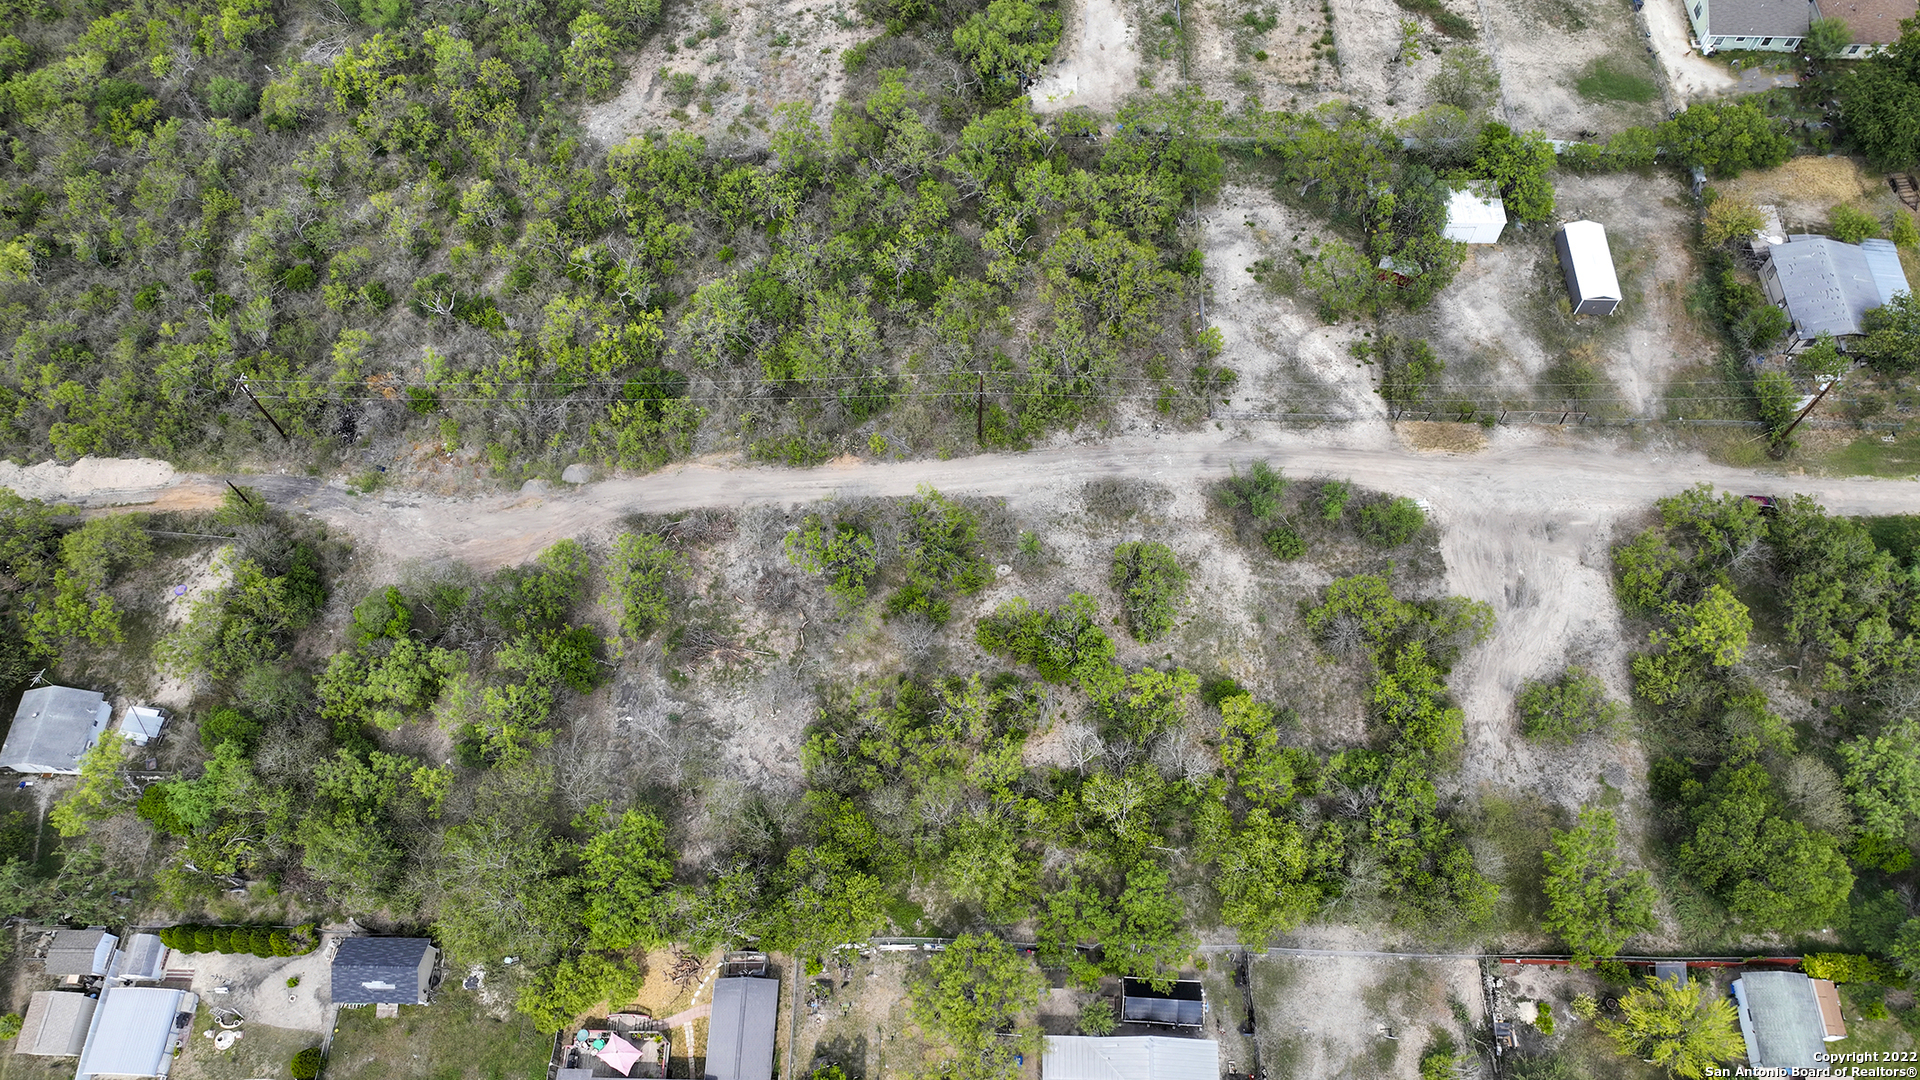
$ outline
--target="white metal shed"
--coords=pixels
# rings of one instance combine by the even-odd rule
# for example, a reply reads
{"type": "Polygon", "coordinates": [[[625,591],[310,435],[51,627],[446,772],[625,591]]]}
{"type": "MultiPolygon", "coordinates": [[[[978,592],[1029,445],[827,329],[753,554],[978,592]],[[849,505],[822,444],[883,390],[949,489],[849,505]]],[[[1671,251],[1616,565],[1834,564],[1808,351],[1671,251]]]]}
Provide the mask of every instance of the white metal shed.
{"type": "Polygon", "coordinates": [[[1043,1080],[1216,1080],[1219,1075],[1218,1043],[1207,1039],[1149,1036],[1092,1037],[1076,1036],[1049,1036],[1041,1072],[1043,1080]]]}
{"type": "Polygon", "coordinates": [[[1573,314],[1612,314],[1623,298],[1604,229],[1598,222],[1582,220],[1566,223],[1554,239],[1568,287],[1573,314]]]}
{"type": "Polygon", "coordinates": [[[1495,244],[1499,242],[1507,220],[1502,200],[1496,196],[1490,196],[1469,188],[1462,188],[1451,193],[1447,209],[1447,222],[1442,234],[1445,239],[1471,244],[1495,244]]]}

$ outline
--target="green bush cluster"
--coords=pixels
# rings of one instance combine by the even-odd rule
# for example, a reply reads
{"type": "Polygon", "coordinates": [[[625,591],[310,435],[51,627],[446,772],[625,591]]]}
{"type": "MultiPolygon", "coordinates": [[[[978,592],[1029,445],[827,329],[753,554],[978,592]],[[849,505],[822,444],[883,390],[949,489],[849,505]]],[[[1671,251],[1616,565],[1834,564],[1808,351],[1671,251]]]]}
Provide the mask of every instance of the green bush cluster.
{"type": "Polygon", "coordinates": [[[323,1059],[320,1047],[309,1047],[297,1052],[291,1060],[290,1071],[293,1080],[314,1080],[319,1074],[323,1059]]]}
{"type": "Polygon", "coordinates": [[[287,928],[260,926],[218,926],[183,924],[160,929],[157,934],[164,945],[185,953],[226,953],[249,954],[262,957],[290,957],[312,952],[318,946],[319,938],[313,923],[287,928]]]}
{"type": "Polygon", "coordinates": [[[1516,698],[1516,705],[1521,717],[1521,729],[1525,737],[1564,744],[1586,734],[1611,734],[1626,717],[1624,705],[1609,699],[1605,686],[1597,677],[1577,666],[1570,666],[1554,679],[1529,681],[1516,698]]]}
{"type": "Polygon", "coordinates": [[[1121,596],[1128,629],[1136,641],[1149,642],[1161,639],[1172,629],[1177,607],[1185,597],[1190,577],[1171,548],[1162,543],[1142,541],[1123,543],[1113,550],[1109,584],[1121,596]]]}
{"type": "Polygon", "coordinates": [[[1802,971],[1810,977],[1829,980],[1838,983],[1867,983],[1897,986],[1904,985],[1905,979],[1899,969],[1885,961],[1861,954],[1839,953],[1814,953],[1802,958],[1802,971]]]}

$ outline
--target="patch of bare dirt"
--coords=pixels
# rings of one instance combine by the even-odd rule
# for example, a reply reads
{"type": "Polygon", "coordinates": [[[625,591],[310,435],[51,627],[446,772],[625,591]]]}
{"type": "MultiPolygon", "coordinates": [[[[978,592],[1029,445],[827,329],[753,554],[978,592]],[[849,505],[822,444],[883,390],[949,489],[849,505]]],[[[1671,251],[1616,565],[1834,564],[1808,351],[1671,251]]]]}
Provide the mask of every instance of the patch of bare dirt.
{"type": "Polygon", "coordinates": [[[1125,97],[1139,89],[1138,28],[1118,0],[1085,0],[1066,6],[1062,40],[1047,71],[1028,91],[1035,111],[1044,114],[1082,107],[1103,115],[1114,113],[1125,97]]]}
{"type": "Polygon", "coordinates": [[[1395,429],[1411,448],[1428,452],[1459,453],[1475,453],[1486,448],[1488,441],[1487,430],[1475,424],[1425,421],[1407,421],[1395,424],[1395,429]]]}
{"type": "MultiPolygon", "coordinates": [[[[1576,83],[1603,63],[1614,71],[1656,81],[1660,76],[1645,34],[1626,0],[1592,3],[1579,0],[1484,0],[1493,47],[1502,81],[1506,120],[1517,130],[1540,130],[1552,138],[1576,139],[1591,131],[1603,136],[1629,126],[1655,123],[1665,117],[1659,96],[1645,104],[1591,100],[1578,93],[1576,83]]],[[[1675,0],[1652,0],[1655,7],[1675,0]]]]}
{"type": "Polygon", "coordinates": [[[1452,1031],[1456,1044],[1472,1044],[1471,1032],[1459,1029],[1456,1008],[1478,1029],[1484,1025],[1478,966],[1473,960],[1423,960],[1353,956],[1264,956],[1251,959],[1250,975],[1258,1024],[1256,1030],[1261,1066],[1269,1076],[1390,1078],[1416,1080],[1430,1029],[1452,1031]]]}
{"type": "Polygon", "coordinates": [[[172,464],[156,459],[99,458],[88,456],[66,465],[50,460],[27,466],[0,459],[0,485],[24,497],[49,502],[84,502],[145,501],[174,482],[176,474],[172,464]]]}
{"type": "Polygon", "coordinates": [[[1744,196],[1757,205],[1776,206],[1789,233],[1816,232],[1824,229],[1832,207],[1839,205],[1855,206],[1882,218],[1893,212],[1906,210],[1893,195],[1883,174],[1868,170],[1862,161],[1845,156],[1832,155],[1821,157],[1799,157],[1775,169],[1746,173],[1731,180],[1716,182],[1715,187],[1723,193],[1744,196]]]}

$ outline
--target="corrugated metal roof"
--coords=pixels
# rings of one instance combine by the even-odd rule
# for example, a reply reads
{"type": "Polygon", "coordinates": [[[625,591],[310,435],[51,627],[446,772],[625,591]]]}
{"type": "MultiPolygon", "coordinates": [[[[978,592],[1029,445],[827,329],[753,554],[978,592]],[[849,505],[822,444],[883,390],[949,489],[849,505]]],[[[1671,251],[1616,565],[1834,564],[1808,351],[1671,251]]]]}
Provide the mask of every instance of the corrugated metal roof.
{"type": "Polygon", "coordinates": [[[111,716],[111,707],[100,692],[47,685],[30,690],[23,694],[4,744],[0,746],[0,766],[27,773],[50,772],[77,773],[79,760],[93,744],[111,716]]]}
{"type": "Polygon", "coordinates": [[[1809,340],[1823,333],[1839,336],[1860,334],[1863,313],[1884,303],[1879,282],[1870,265],[1864,248],[1817,235],[1793,235],[1786,244],[1774,245],[1768,253],[1780,293],[1800,339],[1809,340]]]}
{"type": "Polygon", "coordinates": [[[155,934],[135,934],[123,949],[116,949],[107,976],[118,979],[158,981],[164,977],[167,948],[155,934]]]}
{"type": "Polygon", "coordinates": [[[331,965],[331,1001],[336,1004],[418,1004],[425,988],[420,984],[420,966],[426,950],[433,947],[430,939],[387,937],[353,937],[340,940],[331,965]]]}
{"type": "Polygon", "coordinates": [[[1202,984],[1194,980],[1177,981],[1166,991],[1159,991],[1145,981],[1128,978],[1122,980],[1122,1022],[1138,1022],[1190,1027],[1200,1026],[1204,1021],[1205,1008],[1202,984]]]}
{"type": "Polygon", "coordinates": [[[1807,0],[1707,0],[1708,6],[1706,17],[1709,35],[1731,37],[1805,37],[1810,28],[1811,11],[1807,0]]]}
{"type": "Polygon", "coordinates": [[[16,1040],[15,1052],[32,1055],[61,1057],[77,1055],[82,1051],[97,1001],[80,993],[49,991],[38,991],[32,995],[16,1040]]]}
{"type": "Polygon", "coordinates": [[[716,979],[709,1022],[707,1052],[704,1074],[709,1080],[771,1080],[779,990],[779,982],[772,979],[743,977],[716,979]]]}
{"type": "Polygon", "coordinates": [[[126,711],[122,719],[121,726],[122,733],[132,742],[138,745],[144,745],[158,736],[163,728],[167,718],[164,712],[156,708],[145,706],[131,706],[126,711]]]}
{"type": "Polygon", "coordinates": [[[1911,291],[1895,245],[1891,241],[1880,239],[1862,240],[1860,247],[1882,304],[1888,303],[1897,296],[1911,291]]]}
{"type": "Polygon", "coordinates": [[[1604,227],[1597,222],[1582,220],[1567,223],[1563,228],[1573,276],[1579,281],[1579,296],[1584,300],[1601,299],[1621,300],[1622,296],[1604,227]]]}
{"type": "Polygon", "coordinates": [[[1824,1048],[1824,1024],[1810,978],[1798,972],[1773,971],[1747,973],[1733,983],[1749,1060],[1753,1066],[1771,1068],[1814,1068],[1824,1048]]]}
{"type": "Polygon", "coordinates": [[[1161,1036],[1115,1037],[1050,1036],[1042,1067],[1042,1080],[1217,1080],[1220,1074],[1217,1042],[1161,1036]]]}
{"type": "Polygon", "coordinates": [[[1497,197],[1490,197],[1470,189],[1464,188],[1451,192],[1447,210],[1447,225],[1482,225],[1495,224],[1504,225],[1507,221],[1503,201],[1497,197]]]}
{"type": "Polygon", "coordinates": [[[146,1077],[168,1075],[173,1059],[171,1052],[175,1031],[189,1031],[197,997],[184,991],[154,987],[110,987],[101,993],[75,1079],[86,1080],[97,1075],[146,1077]]]}

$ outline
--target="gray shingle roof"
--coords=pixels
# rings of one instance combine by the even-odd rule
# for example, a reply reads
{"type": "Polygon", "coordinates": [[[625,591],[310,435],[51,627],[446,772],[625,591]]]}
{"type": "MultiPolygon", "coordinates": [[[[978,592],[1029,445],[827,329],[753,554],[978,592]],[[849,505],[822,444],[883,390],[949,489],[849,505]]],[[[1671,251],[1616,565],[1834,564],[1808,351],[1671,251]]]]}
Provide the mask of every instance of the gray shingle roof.
{"type": "Polygon", "coordinates": [[[74,992],[40,991],[32,995],[14,1048],[15,1052],[29,1055],[63,1057],[76,1055],[81,1052],[96,1005],[96,1000],[74,992]]]}
{"type": "Polygon", "coordinates": [[[4,744],[0,749],[0,767],[27,773],[76,773],[81,756],[94,744],[112,713],[101,692],[46,685],[28,691],[22,697],[4,744]]]}
{"type": "Polygon", "coordinates": [[[1817,1057],[1824,1049],[1825,1026],[1810,978],[1798,972],[1771,971],[1746,973],[1732,985],[1739,1008],[1739,1020],[1750,1064],[1756,1067],[1810,1069],[1819,1064],[1817,1057]]]}
{"type": "Polygon", "coordinates": [[[424,989],[419,982],[419,969],[423,955],[433,944],[427,938],[353,937],[341,940],[331,966],[331,1001],[336,1004],[415,1004],[420,1002],[424,989]]]}
{"type": "Polygon", "coordinates": [[[716,981],[710,1016],[706,1062],[704,1076],[709,1080],[771,1080],[779,984],[777,980],[761,978],[723,978],[716,981]]]}
{"type": "Polygon", "coordinates": [[[118,942],[118,938],[99,928],[81,930],[61,930],[56,932],[48,950],[45,962],[45,973],[53,975],[104,975],[108,968],[113,948],[118,942]]]}
{"type": "Polygon", "coordinates": [[[1809,3],[1805,0],[1708,0],[1708,10],[1706,16],[1709,36],[1721,37],[1803,37],[1809,32],[1811,17],[1809,3]]]}

